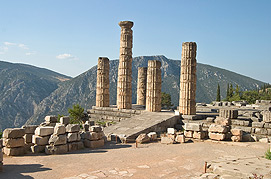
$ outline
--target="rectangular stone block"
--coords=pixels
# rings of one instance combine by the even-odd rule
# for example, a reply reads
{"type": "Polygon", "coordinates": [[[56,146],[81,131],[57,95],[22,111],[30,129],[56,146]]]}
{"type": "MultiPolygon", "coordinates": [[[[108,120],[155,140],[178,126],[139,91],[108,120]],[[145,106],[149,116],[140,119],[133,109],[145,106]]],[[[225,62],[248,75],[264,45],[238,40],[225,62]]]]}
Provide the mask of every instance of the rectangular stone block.
{"type": "Polygon", "coordinates": [[[20,147],[24,147],[25,144],[24,139],[25,138],[14,138],[16,139],[8,138],[3,138],[3,145],[6,147],[11,148],[20,147]]]}
{"type": "Polygon", "coordinates": [[[47,146],[43,145],[33,145],[35,146],[31,146],[31,149],[32,153],[44,153],[45,151],[45,147],[47,146]]]}
{"type": "Polygon", "coordinates": [[[97,133],[98,139],[98,140],[104,138],[105,135],[103,131],[97,133]]]}
{"type": "Polygon", "coordinates": [[[193,138],[193,131],[184,131],[184,133],[185,137],[189,138],[193,138]]]}
{"type": "Polygon", "coordinates": [[[226,138],[226,134],[215,133],[209,132],[209,138],[213,140],[216,140],[221,141],[225,139],[226,138]]]}
{"type": "Polygon", "coordinates": [[[70,122],[70,117],[68,116],[64,116],[60,118],[60,123],[65,125],[66,127],[70,122]]]}
{"type": "Polygon", "coordinates": [[[243,135],[243,131],[240,129],[231,129],[231,131],[232,135],[237,136],[242,136],[243,135]]]}
{"type": "Polygon", "coordinates": [[[88,132],[86,131],[90,131],[89,130],[90,125],[88,124],[83,124],[83,131],[88,132]]]}
{"type": "Polygon", "coordinates": [[[52,115],[51,116],[47,116],[45,117],[45,121],[51,123],[57,123],[57,117],[52,115]]]}
{"type": "Polygon", "coordinates": [[[174,138],[170,137],[161,137],[161,144],[171,144],[175,143],[175,142],[174,138]]]}
{"type": "Polygon", "coordinates": [[[175,139],[176,142],[181,143],[185,143],[185,136],[183,135],[177,135],[175,139]]]}
{"type": "Polygon", "coordinates": [[[233,142],[241,142],[242,140],[242,136],[232,136],[231,139],[233,142]]]}
{"type": "Polygon", "coordinates": [[[188,131],[201,131],[202,129],[202,128],[201,124],[197,123],[185,123],[184,129],[188,131]]]}
{"type": "Polygon", "coordinates": [[[25,134],[25,130],[21,128],[8,128],[4,130],[3,133],[2,137],[5,138],[22,138],[25,134]]]}
{"type": "Polygon", "coordinates": [[[25,148],[23,147],[12,148],[4,147],[3,150],[6,155],[11,156],[18,156],[26,154],[25,153],[25,148]]]}
{"type": "Polygon", "coordinates": [[[80,125],[78,124],[68,124],[66,127],[66,132],[73,133],[81,131],[80,130],[80,125]]]}
{"type": "Polygon", "coordinates": [[[44,126],[40,126],[36,128],[35,133],[36,136],[43,136],[41,137],[45,136],[49,136],[52,135],[54,131],[54,127],[50,126],[46,126],[42,127],[44,126]]]}
{"type": "Polygon", "coordinates": [[[78,141],[80,142],[76,142],[68,143],[68,151],[74,151],[79,150],[84,148],[84,145],[82,141],[78,141]]]}
{"type": "Polygon", "coordinates": [[[157,139],[157,133],[155,132],[151,132],[147,134],[148,136],[151,140],[152,141],[156,141],[157,139]]]}
{"type": "Polygon", "coordinates": [[[42,137],[41,136],[33,135],[32,138],[32,143],[39,145],[46,145],[50,143],[48,143],[50,136],[46,136],[42,137]]]}
{"type": "Polygon", "coordinates": [[[221,125],[211,124],[208,130],[208,132],[217,133],[227,133],[228,132],[228,128],[225,126],[221,125]]]}
{"type": "Polygon", "coordinates": [[[64,124],[57,123],[55,127],[54,128],[54,133],[52,134],[59,135],[67,133],[66,132],[66,128],[64,124]]]}
{"type": "Polygon", "coordinates": [[[177,131],[173,128],[167,128],[167,134],[173,134],[173,136],[176,132],[177,131]]]}
{"type": "Polygon", "coordinates": [[[271,111],[264,111],[263,114],[263,121],[267,123],[271,123],[271,111]]]}
{"type": "Polygon", "coordinates": [[[25,143],[32,143],[32,138],[33,134],[25,134],[23,138],[24,138],[25,143]]]}
{"type": "Polygon", "coordinates": [[[215,124],[227,126],[227,125],[231,125],[231,119],[222,117],[216,117],[215,122],[215,124]]]}
{"type": "Polygon", "coordinates": [[[68,145],[66,144],[62,145],[47,145],[45,148],[45,153],[48,154],[63,154],[68,152],[68,145]]]}
{"type": "Polygon", "coordinates": [[[193,136],[194,139],[205,139],[207,136],[205,131],[199,132],[194,131],[193,136]]]}
{"type": "Polygon", "coordinates": [[[79,133],[68,133],[67,136],[67,141],[70,142],[80,141],[81,138],[79,133]]]}
{"type": "Polygon", "coordinates": [[[49,144],[52,145],[63,145],[67,143],[67,136],[65,134],[59,135],[54,134],[52,135],[51,136],[49,140],[49,144]]]}
{"type": "Polygon", "coordinates": [[[252,122],[252,127],[257,128],[263,128],[264,126],[264,122],[252,122]]]}
{"type": "Polygon", "coordinates": [[[86,139],[84,141],[84,146],[88,148],[99,148],[104,146],[104,140],[103,139],[95,141],[90,141],[86,139]]]}
{"type": "Polygon", "coordinates": [[[39,126],[37,125],[25,125],[21,127],[25,130],[26,135],[27,134],[34,134],[35,133],[35,129],[39,126]]]}
{"type": "Polygon", "coordinates": [[[268,133],[267,129],[263,128],[255,128],[255,133],[258,134],[263,135],[267,135],[268,133]]]}
{"type": "Polygon", "coordinates": [[[98,126],[90,126],[90,131],[93,132],[101,132],[102,131],[102,127],[98,126]]]}

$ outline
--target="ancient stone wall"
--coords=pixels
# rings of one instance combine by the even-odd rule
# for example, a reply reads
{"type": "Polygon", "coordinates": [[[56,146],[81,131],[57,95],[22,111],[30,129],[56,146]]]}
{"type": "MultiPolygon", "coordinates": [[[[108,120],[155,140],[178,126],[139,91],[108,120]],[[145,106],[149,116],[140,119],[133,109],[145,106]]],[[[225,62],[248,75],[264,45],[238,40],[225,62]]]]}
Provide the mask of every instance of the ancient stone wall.
{"type": "Polygon", "coordinates": [[[179,110],[181,114],[188,115],[195,115],[196,113],[196,104],[195,100],[196,96],[196,67],[197,63],[196,60],[196,56],[197,46],[195,42],[184,42],[182,45],[182,53],[181,66],[180,87],[180,93],[179,110]]]}
{"type": "Polygon", "coordinates": [[[148,61],[147,80],[146,101],[146,110],[152,112],[157,112],[161,111],[161,82],[162,84],[161,75],[161,62],[157,60],[150,60],[148,61]]]}
{"type": "Polygon", "coordinates": [[[109,59],[105,57],[99,57],[98,61],[97,70],[97,78],[96,97],[96,106],[99,107],[109,107],[109,67],[109,59]]]}
{"type": "Polygon", "coordinates": [[[146,105],[146,91],[147,75],[147,67],[140,67],[138,68],[138,72],[137,89],[137,104],[140,105],[146,105]]]}
{"type": "Polygon", "coordinates": [[[133,26],[133,22],[129,21],[122,21],[118,23],[121,28],[120,47],[120,53],[119,62],[118,73],[117,94],[117,108],[120,109],[131,109],[132,107],[132,57],[133,37],[133,32],[131,29],[133,26]]]}

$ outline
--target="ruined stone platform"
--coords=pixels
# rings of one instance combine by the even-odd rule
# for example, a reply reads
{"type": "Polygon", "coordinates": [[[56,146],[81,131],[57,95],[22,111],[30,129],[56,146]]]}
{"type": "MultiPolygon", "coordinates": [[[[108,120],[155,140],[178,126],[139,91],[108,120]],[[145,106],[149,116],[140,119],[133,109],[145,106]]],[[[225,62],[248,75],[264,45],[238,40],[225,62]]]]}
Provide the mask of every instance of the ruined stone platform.
{"type": "Polygon", "coordinates": [[[136,137],[140,134],[142,133],[155,132],[161,133],[166,131],[168,127],[174,127],[174,126],[179,118],[179,116],[175,116],[174,112],[153,112],[141,111],[141,114],[132,117],[125,120],[123,120],[111,126],[107,127],[104,128],[105,135],[113,134],[119,136],[125,136],[127,142],[131,142],[135,141],[136,137]]]}

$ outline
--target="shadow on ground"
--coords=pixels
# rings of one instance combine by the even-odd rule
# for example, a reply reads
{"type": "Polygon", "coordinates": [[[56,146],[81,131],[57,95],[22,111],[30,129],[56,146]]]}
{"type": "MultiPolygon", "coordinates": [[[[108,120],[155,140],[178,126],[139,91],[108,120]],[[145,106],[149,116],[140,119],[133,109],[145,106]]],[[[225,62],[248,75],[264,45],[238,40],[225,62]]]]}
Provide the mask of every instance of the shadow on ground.
{"type": "Polygon", "coordinates": [[[5,165],[4,163],[3,167],[3,171],[0,175],[0,178],[7,179],[32,179],[34,178],[26,174],[28,173],[32,173],[45,171],[52,170],[51,168],[41,168],[44,166],[40,164],[31,164],[13,165],[5,165]],[[27,175],[24,175],[25,174],[27,175]]]}

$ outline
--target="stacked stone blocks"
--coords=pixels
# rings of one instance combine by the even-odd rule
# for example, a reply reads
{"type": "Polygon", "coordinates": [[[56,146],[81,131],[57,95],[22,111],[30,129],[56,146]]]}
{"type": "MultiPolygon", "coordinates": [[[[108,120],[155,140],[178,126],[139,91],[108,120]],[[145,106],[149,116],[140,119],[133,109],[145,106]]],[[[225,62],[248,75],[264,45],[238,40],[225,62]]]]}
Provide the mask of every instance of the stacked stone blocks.
{"type": "Polygon", "coordinates": [[[23,155],[25,152],[25,142],[24,138],[23,138],[25,134],[25,130],[21,128],[8,128],[3,131],[3,144],[4,148],[3,150],[6,155],[11,156],[23,155]]]}
{"type": "Polygon", "coordinates": [[[24,137],[26,150],[29,151],[31,150],[31,146],[35,145],[34,144],[32,141],[33,136],[35,133],[35,129],[39,126],[37,125],[26,125],[21,127],[25,130],[25,134],[24,137]]]}
{"type": "Polygon", "coordinates": [[[203,130],[202,125],[203,124],[197,123],[185,123],[184,128],[185,129],[184,133],[185,137],[189,138],[200,139],[205,139],[207,136],[206,131],[203,130]]]}
{"type": "Polygon", "coordinates": [[[49,143],[49,140],[51,136],[54,132],[54,127],[52,126],[40,126],[35,129],[35,135],[33,135],[32,142],[33,144],[34,142],[34,146],[31,146],[31,149],[33,153],[36,153],[45,152],[46,145],[50,144],[49,143]]]}
{"type": "Polygon", "coordinates": [[[82,137],[84,142],[84,146],[87,148],[98,148],[104,146],[105,138],[104,132],[100,126],[90,126],[89,131],[86,131],[81,134],[82,137]]]}

